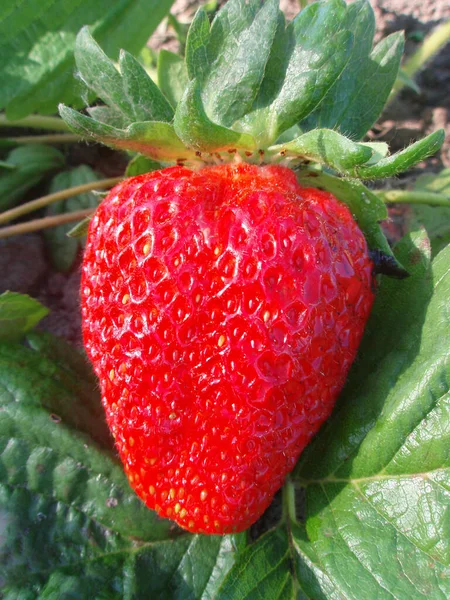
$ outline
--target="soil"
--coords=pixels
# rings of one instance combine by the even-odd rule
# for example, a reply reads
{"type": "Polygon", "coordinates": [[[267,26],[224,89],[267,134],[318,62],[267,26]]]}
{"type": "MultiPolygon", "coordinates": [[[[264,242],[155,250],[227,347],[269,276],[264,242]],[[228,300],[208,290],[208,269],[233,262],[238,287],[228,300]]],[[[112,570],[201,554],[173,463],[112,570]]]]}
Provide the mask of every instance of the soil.
{"type": "MultiPolygon", "coordinates": [[[[439,171],[443,166],[450,166],[450,45],[446,46],[417,78],[420,94],[405,88],[397,99],[390,105],[369,134],[372,139],[389,141],[393,152],[439,127],[444,127],[447,132],[447,141],[440,155],[420,165],[406,177],[387,182],[389,186],[407,186],[420,172],[439,171]]],[[[78,261],[71,273],[65,274],[55,272],[50,265],[41,236],[35,234],[0,241],[0,266],[3,274],[0,286],[0,292],[7,289],[28,293],[40,300],[51,309],[50,315],[42,322],[41,327],[55,334],[60,335],[76,345],[81,345],[81,337],[78,294],[80,275],[78,261]]],[[[437,25],[450,18],[450,5],[443,0],[371,0],[377,19],[377,39],[401,29],[405,30],[407,55],[417,48],[424,36],[437,25]]],[[[68,158],[68,163],[74,166],[83,163],[88,163],[108,177],[122,174],[126,163],[124,156],[94,145],[79,144],[71,147],[68,158]]],[[[154,48],[164,47],[176,51],[178,43],[172,29],[162,23],[148,44],[154,48]]],[[[391,207],[390,212],[391,219],[384,227],[391,241],[397,239],[403,233],[404,207],[391,207]]],[[[180,22],[190,22],[198,4],[197,0],[176,0],[172,11],[180,22]]],[[[298,0],[281,0],[281,5],[289,18],[298,12],[298,0]]],[[[38,195],[46,191],[34,190],[30,194],[38,195]]],[[[219,0],[218,7],[225,2],[219,0]]]]}

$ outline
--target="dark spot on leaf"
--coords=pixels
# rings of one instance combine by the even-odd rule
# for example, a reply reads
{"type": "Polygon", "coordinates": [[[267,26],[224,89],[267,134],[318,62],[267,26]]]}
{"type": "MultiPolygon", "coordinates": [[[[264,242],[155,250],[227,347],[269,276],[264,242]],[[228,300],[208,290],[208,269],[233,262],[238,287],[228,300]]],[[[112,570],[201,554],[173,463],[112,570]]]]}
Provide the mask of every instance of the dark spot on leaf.
{"type": "Polygon", "coordinates": [[[389,255],[378,249],[374,249],[369,252],[372,261],[374,265],[374,274],[381,274],[399,279],[403,279],[409,276],[409,273],[398,264],[394,257],[389,255]]]}
{"type": "Polygon", "coordinates": [[[421,260],[421,253],[419,249],[414,249],[414,251],[412,251],[409,257],[409,261],[411,265],[414,265],[420,262],[421,260]]]}

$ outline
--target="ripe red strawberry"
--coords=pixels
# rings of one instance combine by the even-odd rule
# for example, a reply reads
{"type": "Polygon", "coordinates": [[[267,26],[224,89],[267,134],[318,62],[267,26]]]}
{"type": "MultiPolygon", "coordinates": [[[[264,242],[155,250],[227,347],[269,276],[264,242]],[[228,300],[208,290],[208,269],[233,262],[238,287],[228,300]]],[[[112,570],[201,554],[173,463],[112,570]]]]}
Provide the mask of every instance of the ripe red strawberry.
{"type": "Polygon", "coordinates": [[[80,77],[107,105],[88,109],[90,117],[62,105],[59,112],[75,132],[111,146],[144,154],[152,162],[133,161],[130,169],[149,169],[175,163],[191,166],[168,168],[124,181],[111,192],[92,219],[83,268],[83,329],[87,349],[100,380],[107,418],[131,484],[147,505],[192,532],[221,533],[244,530],[259,517],[294,466],[299,454],[330,413],[357,350],[373,300],[372,266],[367,243],[385,273],[403,275],[377,223],[387,215],[383,201],[357,180],[394,175],[436,151],[445,136],[440,130],[407,150],[388,157],[386,144],[358,142],[378,117],[396,79],[401,57],[402,36],[395,33],[372,50],[373,13],[367,0],[310,2],[289,25],[284,23],[277,0],[228,0],[210,23],[204,9],[198,11],[188,32],[184,60],[161,52],[158,64],[159,89],[136,59],[122,51],[118,70],[83,27],[77,37],[75,56],[80,77]],[[343,204],[329,193],[300,187],[292,170],[276,165],[283,161],[296,170],[297,177],[334,192],[343,204]],[[367,237],[367,242],[352,217],[347,204],[367,237]]]}
{"type": "Polygon", "coordinates": [[[205,168],[198,173],[178,166],[127,180],[112,190],[92,219],[83,267],[83,317],[85,345],[101,383],[104,407],[131,485],[150,508],[193,532],[224,533],[244,530],[262,514],[294,465],[300,453],[330,413],[357,350],[373,300],[371,264],[366,242],[346,207],[328,193],[299,187],[293,172],[283,167],[241,165],[205,168]]]}

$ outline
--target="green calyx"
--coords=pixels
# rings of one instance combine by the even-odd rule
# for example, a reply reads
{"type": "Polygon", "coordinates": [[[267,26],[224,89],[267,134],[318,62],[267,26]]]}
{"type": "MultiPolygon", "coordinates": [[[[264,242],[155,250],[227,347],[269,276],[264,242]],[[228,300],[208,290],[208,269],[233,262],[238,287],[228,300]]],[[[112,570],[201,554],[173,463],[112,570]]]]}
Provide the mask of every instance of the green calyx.
{"type": "MultiPolygon", "coordinates": [[[[441,129],[398,153],[389,156],[387,144],[360,142],[380,114],[396,81],[403,51],[403,36],[399,33],[392,34],[373,47],[375,24],[373,10],[367,0],[358,0],[348,5],[342,0],[324,0],[307,5],[290,23],[286,23],[277,0],[228,0],[210,24],[207,14],[200,7],[189,29],[184,58],[165,51],[159,54],[157,86],[140,63],[126,52],[121,52],[118,67],[107,57],[91,36],[86,26],[77,36],[75,56],[80,77],[106,105],[87,109],[89,117],[61,104],[60,115],[76,133],[116,148],[139,153],[165,166],[176,163],[194,166],[241,159],[249,162],[286,164],[301,171],[312,161],[329,174],[353,180],[371,180],[398,174],[436,152],[443,143],[444,133],[441,129]]],[[[378,220],[385,215],[384,206],[376,211],[378,220]]]]}

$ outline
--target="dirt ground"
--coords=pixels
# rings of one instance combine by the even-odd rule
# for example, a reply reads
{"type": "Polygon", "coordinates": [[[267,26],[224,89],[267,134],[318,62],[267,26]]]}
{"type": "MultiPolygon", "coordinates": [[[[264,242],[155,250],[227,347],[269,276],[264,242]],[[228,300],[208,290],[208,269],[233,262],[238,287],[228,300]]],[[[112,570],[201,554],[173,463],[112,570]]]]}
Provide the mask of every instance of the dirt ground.
{"type": "MultiPolygon", "coordinates": [[[[0,241],[0,269],[2,273],[0,292],[8,289],[29,294],[37,298],[51,309],[51,313],[42,323],[42,327],[76,344],[81,345],[79,306],[79,262],[69,274],[56,273],[50,266],[40,234],[29,235],[0,241]]],[[[389,141],[393,152],[439,127],[444,127],[448,134],[442,153],[416,168],[412,175],[430,171],[438,171],[444,166],[450,167],[450,45],[446,46],[417,78],[420,95],[406,88],[398,98],[385,112],[369,134],[372,139],[389,141]]],[[[425,35],[437,25],[450,17],[450,5],[444,0],[371,0],[377,19],[377,40],[393,31],[405,29],[408,55],[413,52],[425,35]]],[[[107,149],[81,144],[70,149],[69,163],[75,165],[86,162],[103,172],[107,176],[122,174],[124,163],[118,155],[107,149]]],[[[149,44],[155,48],[164,47],[175,50],[177,45],[174,33],[163,23],[155,33],[149,44]]],[[[173,7],[173,12],[181,22],[190,22],[198,4],[196,0],[177,0],[173,7]]],[[[404,210],[394,206],[391,210],[392,220],[385,225],[389,237],[393,239],[401,233],[404,210]]],[[[297,0],[281,0],[281,4],[289,18],[299,10],[297,0]]],[[[406,180],[402,178],[389,182],[393,186],[406,186],[411,179],[411,172],[406,180]]]]}

